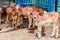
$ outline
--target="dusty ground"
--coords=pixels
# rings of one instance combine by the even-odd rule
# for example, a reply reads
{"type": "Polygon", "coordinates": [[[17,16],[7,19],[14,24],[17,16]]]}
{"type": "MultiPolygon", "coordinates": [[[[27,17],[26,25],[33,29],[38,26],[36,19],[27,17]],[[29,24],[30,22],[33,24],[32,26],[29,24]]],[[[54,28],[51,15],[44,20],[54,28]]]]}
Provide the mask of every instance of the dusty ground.
{"type": "MultiPolygon", "coordinates": [[[[37,40],[35,36],[34,35],[36,34],[28,33],[30,31],[26,29],[28,28],[23,28],[25,29],[20,29],[7,32],[1,33],[0,34],[0,40],[37,40]]],[[[41,37],[41,39],[39,40],[60,40],[60,37],[58,38],[50,38],[51,32],[52,32],[52,28],[50,27],[46,27],[45,30],[46,35],[41,37]]],[[[60,36],[60,34],[58,35],[60,36]]],[[[4,24],[4,26],[5,26],[5,25],[4,24]]]]}

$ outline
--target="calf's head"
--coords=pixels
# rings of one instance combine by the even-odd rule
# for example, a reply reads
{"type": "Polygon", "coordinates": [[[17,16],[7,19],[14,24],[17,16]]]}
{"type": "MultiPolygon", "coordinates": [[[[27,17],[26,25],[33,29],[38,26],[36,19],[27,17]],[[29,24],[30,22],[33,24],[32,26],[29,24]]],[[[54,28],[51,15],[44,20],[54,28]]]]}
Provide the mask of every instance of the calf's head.
{"type": "Polygon", "coordinates": [[[15,8],[17,14],[20,15],[21,11],[21,9],[20,5],[17,4],[15,8]]]}
{"type": "Polygon", "coordinates": [[[35,11],[33,11],[31,15],[32,15],[33,20],[35,20],[40,16],[39,12],[35,11]]]}

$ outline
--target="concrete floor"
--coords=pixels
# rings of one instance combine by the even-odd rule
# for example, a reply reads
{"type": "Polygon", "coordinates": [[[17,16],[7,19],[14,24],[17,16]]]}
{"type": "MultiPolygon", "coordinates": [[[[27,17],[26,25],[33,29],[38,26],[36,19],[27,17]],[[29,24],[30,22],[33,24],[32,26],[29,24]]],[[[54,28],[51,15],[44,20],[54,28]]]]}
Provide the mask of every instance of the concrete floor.
{"type": "MultiPolygon", "coordinates": [[[[37,40],[37,38],[34,35],[35,35],[35,33],[33,34],[32,33],[28,33],[29,32],[29,30],[27,30],[27,28],[24,29],[13,30],[14,31],[4,32],[4,33],[0,33],[0,40],[37,40]]],[[[47,34],[45,36],[42,36],[40,40],[60,40],[60,34],[59,34],[59,38],[52,38],[50,36],[52,31],[52,28],[51,27],[48,27],[48,28],[47,27],[45,28],[45,33],[47,34]],[[46,28],[47,28],[47,29],[46,28]]]]}

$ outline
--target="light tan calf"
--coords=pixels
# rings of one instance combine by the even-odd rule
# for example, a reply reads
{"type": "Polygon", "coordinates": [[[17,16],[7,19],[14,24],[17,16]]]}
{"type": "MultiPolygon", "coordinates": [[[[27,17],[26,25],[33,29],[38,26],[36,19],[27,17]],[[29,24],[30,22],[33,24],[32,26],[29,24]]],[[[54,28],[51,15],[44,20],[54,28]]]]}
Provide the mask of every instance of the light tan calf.
{"type": "Polygon", "coordinates": [[[41,30],[43,25],[45,25],[47,23],[52,23],[53,27],[53,31],[51,37],[55,36],[56,38],[58,37],[59,27],[59,21],[58,23],[59,14],[56,12],[51,12],[44,14],[42,15],[44,16],[40,16],[38,12],[36,11],[35,11],[31,14],[34,16],[32,16],[35,24],[38,28],[37,27],[37,32],[36,33],[38,34],[38,38],[42,37],[41,36],[41,31],[43,30],[41,30]],[[56,36],[55,35],[56,33],[56,36]]]}

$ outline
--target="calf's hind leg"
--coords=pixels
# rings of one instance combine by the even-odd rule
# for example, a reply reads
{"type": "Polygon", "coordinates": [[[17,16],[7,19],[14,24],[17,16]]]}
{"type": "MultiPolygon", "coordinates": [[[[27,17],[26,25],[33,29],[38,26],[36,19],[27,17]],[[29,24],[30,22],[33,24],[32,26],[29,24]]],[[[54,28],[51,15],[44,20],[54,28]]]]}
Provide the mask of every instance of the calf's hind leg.
{"type": "Polygon", "coordinates": [[[56,25],[56,37],[55,35],[56,39],[58,37],[59,29],[59,22],[57,22],[56,25]]]}
{"type": "Polygon", "coordinates": [[[53,23],[53,31],[50,37],[53,37],[55,34],[56,27],[53,23]]]}
{"type": "Polygon", "coordinates": [[[56,39],[58,37],[59,27],[59,23],[58,22],[54,24],[53,25],[53,31],[51,37],[55,36],[56,39]]]}

